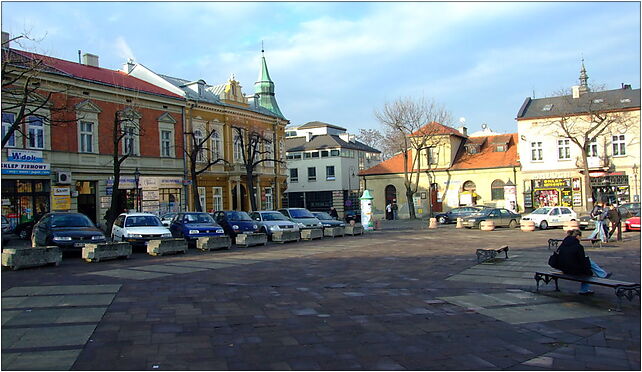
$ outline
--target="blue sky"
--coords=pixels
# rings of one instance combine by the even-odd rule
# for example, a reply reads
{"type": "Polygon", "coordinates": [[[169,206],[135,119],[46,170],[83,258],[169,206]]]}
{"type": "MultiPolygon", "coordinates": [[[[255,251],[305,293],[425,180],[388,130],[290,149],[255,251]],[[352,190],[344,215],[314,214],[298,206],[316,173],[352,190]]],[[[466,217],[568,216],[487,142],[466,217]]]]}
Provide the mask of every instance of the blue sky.
{"type": "Polygon", "coordinates": [[[99,55],[101,67],[117,69],[130,57],[157,72],[192,80],[202,79],[211,84],[224,83],[233,72],[247,94],[252,93],[259,69],[261,40],[265,41],[265,54],[281,110],[293,125],[318,120],[345,127],[355,133],[360,128],[380,128],[372,112],[384,103],[401,97],[422,96],[439,102],[452,113],[455,127],[463,116],[470,131],[478,131],[482,122],[499,132],[516,132],[515,115],[527,96],[543,97],[578,83],[580,60],[584,57],[590,83],[614,89],[625,83],[640,88],[640,4],[635,2],[542,2],[445,3],[237,2],[228,3],[184,2],[2,2],[2,28],[13,35],[26,32],[41,41],[23,44],[27,49],[76,62],[79,50],[99,55]]]}

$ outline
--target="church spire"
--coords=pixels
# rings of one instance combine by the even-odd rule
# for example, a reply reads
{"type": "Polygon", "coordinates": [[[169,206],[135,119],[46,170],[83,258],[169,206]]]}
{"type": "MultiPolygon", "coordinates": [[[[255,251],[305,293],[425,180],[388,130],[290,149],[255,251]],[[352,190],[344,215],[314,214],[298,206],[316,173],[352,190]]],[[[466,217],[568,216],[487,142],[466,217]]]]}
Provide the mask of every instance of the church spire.
{"type": "Polygon", "coordinates": [[[263,43],[262,41],[261,58],[261,68],[259,72],[258,80],[255,84],[255,92],[257,99],[258,106],[262,107],[283,118],[284,117],[279,108],[275,97],[274,88],[274,84],[270,78],[264,54],[263,43]]]}
{"type": "Polygon", "coordinates": [[[588,77],[584,64],[584,60],[582,57],[582,61],[580,75],[579,82],[580,80],[580,92],[583,93],[587,92],[590,90],[587,83],[588,79],[588,77]]]}

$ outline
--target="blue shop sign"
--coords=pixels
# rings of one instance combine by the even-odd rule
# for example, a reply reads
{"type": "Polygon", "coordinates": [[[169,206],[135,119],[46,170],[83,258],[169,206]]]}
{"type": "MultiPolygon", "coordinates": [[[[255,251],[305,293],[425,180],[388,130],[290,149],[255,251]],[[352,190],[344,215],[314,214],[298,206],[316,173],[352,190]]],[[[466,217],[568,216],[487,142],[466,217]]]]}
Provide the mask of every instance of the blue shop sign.
{"type": "Polygon", "coordinates": [[[25,175],[50,175],[50,164],[46,163],[40,163],[18,162],[2,162],[2,174],[25,175]]]}
{"type": "Polygon", "coordinates": [[[42,163],[44,159],[43,158],[43,152],[36,150],[12,149],[7,149],[7,162],[21,162],[38,163],[42,163]]]}

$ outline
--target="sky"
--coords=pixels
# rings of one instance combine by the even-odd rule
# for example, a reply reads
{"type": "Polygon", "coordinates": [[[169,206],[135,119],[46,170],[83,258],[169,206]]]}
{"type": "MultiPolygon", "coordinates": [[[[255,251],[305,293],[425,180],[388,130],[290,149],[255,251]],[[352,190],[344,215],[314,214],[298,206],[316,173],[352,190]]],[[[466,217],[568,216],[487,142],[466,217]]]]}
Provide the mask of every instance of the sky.
{"type": "Polygon", "coordinates": [[[16,2],[2,1],[2,30],[14,35],[27,33],[34,41],[11,46],[74,61],[78,61],[78,51],[99,55],[101,67],[119,69],[129,57],[158,73],[191,80],[202,79],[212,85],[223,83],[234,73],[245,94],[252,94],[259,73],[262,41],[270,75],[275,84],[276,97],[282,112],[293,126],[312,121],[321,121],[341,126],[356,134],[360,128],[382,129],[373,113],[387,102],[409,97],[436,101],[452,114],[452,126],[465,125],[470,132],[478,131],[483,123],[496,132],[505,133],[517,132],[515,116],[526,97],[542,98],[578,84],[582,57],[591,83],[615,90],[625,83],[640,88],[640,2],[448,2],[444,3],[398,2],[16,2]]]}

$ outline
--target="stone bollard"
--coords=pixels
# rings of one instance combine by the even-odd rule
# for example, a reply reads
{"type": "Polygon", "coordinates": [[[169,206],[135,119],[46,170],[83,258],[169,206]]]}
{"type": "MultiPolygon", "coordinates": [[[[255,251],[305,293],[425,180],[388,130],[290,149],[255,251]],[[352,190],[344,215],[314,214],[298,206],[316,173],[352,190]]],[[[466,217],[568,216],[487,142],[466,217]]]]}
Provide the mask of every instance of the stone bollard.
{"type": "Polygon", "coordinates": [[[148,241],[147,246],[147,250],[148,254],[154,256],[163,255],[167,253],[186,253],[188,249],[188,244],[184,239],[180,238],[172,238],[168,239],[157,239],[148,241]]]}
{"type": "Polygon", "coordinates": [[[196,248],[202,251],[209,251],[213,249],[231,249],[231,240],[228,236],[222,235],[224,236],[219,236],[201,237],[197,239],[196,244],[196,248]]]}
{"type": "Polygon", "coordinates": [[[436,229],[438,227],[437,223],[437,219],[435,218],[430,218],[429,223],[428,229],[436,229]]]}
{"type": "Polygon", "coordinates": [[[563,223],[563,230],[566,231],[574,230],[578,230],[580,229],[578,221],[568,221],[563,223]]]}
{"type": "Polygon", "coordinates": [[[48,264],[52,264],[55,266],[59,266],[62,260],[62,253],[59,247],[55,246],[43,246],[39,247],[14,249],[2,249],[1,260],[2,266],[8,267],[14,270],[17,270],[21,268],[43,266],[48,264]]]}
{"type": "Polygon", "coordinates": [[[480,225],[480,229],[483,231],[491,231],[495,230],[495,226],[494,221],[490,220],[486,220],[488,221],[481,221],[480,225]]]}
{"type": "Polygon", "coordinates": [[[102,260],[116,259],[122,257],[128,259],[132,253],[132,248],[130,244],[126,242],[109,242],[105,243],[86,243],[82,249],[82,258],[87,262],[98,262],[102,260]]]}
{"type": "Polygon", "coordinates": [[[463,219],[460,217],[457,218],[456,228],[463,228],[463,219]]]}
{"type": "Polygon", "coordinates": [[[523,220],[521,221],[520,222],[520,227],[521,231],[531,232],[535,230],[535,224],[533,221],[527,220],[523,220]]]}

